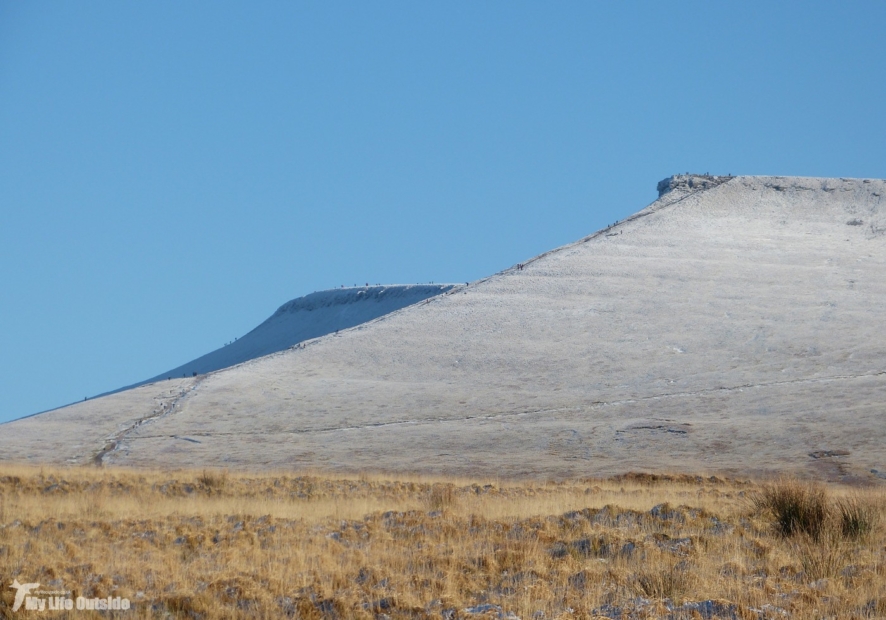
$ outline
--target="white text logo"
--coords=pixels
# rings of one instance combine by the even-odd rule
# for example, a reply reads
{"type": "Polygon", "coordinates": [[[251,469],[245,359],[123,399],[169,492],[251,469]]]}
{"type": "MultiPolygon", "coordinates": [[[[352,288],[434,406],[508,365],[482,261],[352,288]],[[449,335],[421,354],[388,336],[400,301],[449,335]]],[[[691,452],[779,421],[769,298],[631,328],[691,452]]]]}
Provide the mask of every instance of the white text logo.
{"type": "Polygon", "coordinates": [[[34,590],[41,585],[37,583],[20,584],[16,578],[10,587],[17,590],[12,610],[14,613],[24,606],[24,610],[32,611],[59,610],[94,610],[98,611],[115,610],[128,610],[131,606],[129,599],[120,597],[90,598],[79,596],[73,599],[66,595],[71,593],[63,590],[62,592],[34,590]],[[31,596],[33,590],[33,594],[49,595],[53,596],[31,596]]]}

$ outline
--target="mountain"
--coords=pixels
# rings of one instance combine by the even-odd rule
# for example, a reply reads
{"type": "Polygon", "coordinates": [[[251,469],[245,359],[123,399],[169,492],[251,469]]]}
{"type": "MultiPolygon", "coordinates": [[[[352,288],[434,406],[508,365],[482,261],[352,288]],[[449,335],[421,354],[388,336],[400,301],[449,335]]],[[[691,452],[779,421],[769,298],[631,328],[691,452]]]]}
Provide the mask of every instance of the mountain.
{"type": "Polygon", "coordinates": [[[880,180],[678,175],[659,183],[659,199],[626,220],[477,282],[461,286],[371,322],[309,341],[304,348],[290,349],[209,374],[161,381],[1,426],[0,455],[9,460],[89,462],[139,466],[307,467],[518,476],[604,475],[637,470],[749,475],[790,472],[839,479],[872,480],[886,470],[886,338],[881,334],[886,312],[886,182],[880,180]]]}

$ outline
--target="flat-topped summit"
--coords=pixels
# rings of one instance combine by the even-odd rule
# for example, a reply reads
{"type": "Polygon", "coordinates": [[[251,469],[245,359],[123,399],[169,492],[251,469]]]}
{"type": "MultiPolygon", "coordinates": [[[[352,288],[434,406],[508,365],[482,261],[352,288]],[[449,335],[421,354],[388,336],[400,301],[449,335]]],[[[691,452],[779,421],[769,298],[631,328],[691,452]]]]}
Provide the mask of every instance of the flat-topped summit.
{"type": "Polygon", "coordinates": [[[886,468],[886,420],[882,404],[886,380],[886,209],[884,180],[783,177],[695,177],[674,182],[661,198],[618,224],[469,285],[454,288],[378,320],[313,339],[305,346],[252,360],[218,372],[148,385],[2,426],[0,453],[6,459],[145,465],[339,469],[517,476],[604,475],[641,469],[736,474],[792,473],[875,481],[886,468]]]}
{"type": "Polygon", "coordinates": [[[250,332],[225,346],[137,385],[178,377],[193,376],[215,371],[287,349],[306,341],[365,323],[452,289],[453,284],[414,284],[410,285],[383,285],[346,287],[315,292],[289,301],[278,308],[274,314],[250,332]]]}
{"type": "Polygon", "coordinates": [[[349,287],[319,291],[292,300],[280,306],[268,321],[286,314],[291,314],[303,311],[312,311],[322,308],[329,308],[339,306],[352,306],[369,302],[379,304],[385,303],[385,308],[395,308],[404,307],[450,290],[454,284],[411,284],[409,285],[372,285],[349,287]]]}

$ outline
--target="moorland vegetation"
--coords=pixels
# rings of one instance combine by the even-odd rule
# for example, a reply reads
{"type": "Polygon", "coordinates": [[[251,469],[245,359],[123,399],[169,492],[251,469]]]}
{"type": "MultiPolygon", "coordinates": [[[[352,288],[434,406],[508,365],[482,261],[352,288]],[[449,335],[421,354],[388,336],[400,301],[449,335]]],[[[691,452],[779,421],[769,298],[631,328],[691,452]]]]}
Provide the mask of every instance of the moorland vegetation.
{"type": "Polygon", "coordinates": [[[13,579],[85,597],[127,597],[133,604],[127,612],[45,612],[42,616],[154,618],[524,618],[886,618],[886,541],[883,514],[886,497],[881,487],[853,488],[788,480],[759,482],[703,476],[635,474],[606,479],[547,481],[470,480],[374,474],[357,475],[59,468],[0,466],[0,614],[12,619],[13,579]]]}

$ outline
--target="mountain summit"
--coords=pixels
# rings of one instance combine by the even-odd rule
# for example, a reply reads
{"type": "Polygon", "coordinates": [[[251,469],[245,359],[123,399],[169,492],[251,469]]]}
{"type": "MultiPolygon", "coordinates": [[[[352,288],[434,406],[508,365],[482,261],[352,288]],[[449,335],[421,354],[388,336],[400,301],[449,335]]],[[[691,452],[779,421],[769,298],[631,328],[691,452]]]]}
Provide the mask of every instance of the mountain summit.
{"type": "Polygon", "coordinates": [[[886,343],[881,330],[886,321],[886,182],[878,180],[678,175],[659,184],[660,199],[622,222],[467,286],[459,286],[379,319],[311,340],[304,348],[289,349],[208,374],[158,382],[3,425],[0,452],[5,459],[146,465],[358,469],[524,476],[604,475],[635,470],[703,471],[741,475],[790,472],[840,479],[870,479],[886,471],[886,343]]]}
{"type": "Polygon", "coordinates": [[[194,376],[230,367],[253,359],[282,351],[305,341],[359,325],[450,290],[454,285],[382,285],[325,290],[294,299],[281,306],[272,316],[244,336],[214,351],[139,384],[150,383],[181,376],[194,376]]]}

